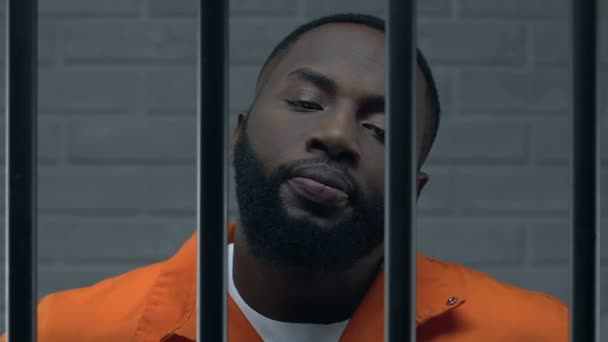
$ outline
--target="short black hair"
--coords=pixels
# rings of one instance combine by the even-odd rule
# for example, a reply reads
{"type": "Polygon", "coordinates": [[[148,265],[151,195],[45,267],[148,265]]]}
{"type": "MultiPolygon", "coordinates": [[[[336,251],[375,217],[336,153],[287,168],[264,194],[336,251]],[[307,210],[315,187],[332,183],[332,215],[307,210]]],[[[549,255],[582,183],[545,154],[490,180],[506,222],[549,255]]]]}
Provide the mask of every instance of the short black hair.
{"type": "MultiPolygon", "coordinates": [[[[264,63],[259,74],[256,87],[259,87],[261,81],[270,62],[276,60],[285,54],[301,35],[313,29],[325,24],[340,23],[360,24],[380,31],[385,32],[385,21],[378,17],[364,14],[342,13],[322,17],[301,25],[284,38],[273,50],[264,63]]],[[[429,153],[438,131],[441,111],[439,96],[435,81],[429,65],[421,51],[417,48],[417,63],[428,84],[428,102],[432,111],[429,123],[423,133],[421,151],[420,165],[425,160],[429,153]]]]}

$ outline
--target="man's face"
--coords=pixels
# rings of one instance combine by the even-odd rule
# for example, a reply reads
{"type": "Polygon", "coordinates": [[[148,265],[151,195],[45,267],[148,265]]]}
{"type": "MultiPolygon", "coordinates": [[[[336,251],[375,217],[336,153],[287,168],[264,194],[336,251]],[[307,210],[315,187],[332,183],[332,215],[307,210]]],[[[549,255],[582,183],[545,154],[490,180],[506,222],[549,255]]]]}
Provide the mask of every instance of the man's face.
{"type": "MultiPolygon", "coordinates": [[[[358,260],[383,247],[384,208],[385,114],[385,36],[382,32],[357,24],[326,24],[303,34],[289,50],[270,65],[260,88],[257,100],[250,112],[241,115],[235,136],[234,164],[242,229],[253,252],[271,262],[310,272],[335,272],[348,269],[358,260]]],[[[426,85],[419,74],[418,85],[419,113],[426,112],[426,85]]],[[[418,132],[423,128],[425,115],[418,114],[418,132]]],[[[418,134],[418,148],[423,134],[418,134]]]]}

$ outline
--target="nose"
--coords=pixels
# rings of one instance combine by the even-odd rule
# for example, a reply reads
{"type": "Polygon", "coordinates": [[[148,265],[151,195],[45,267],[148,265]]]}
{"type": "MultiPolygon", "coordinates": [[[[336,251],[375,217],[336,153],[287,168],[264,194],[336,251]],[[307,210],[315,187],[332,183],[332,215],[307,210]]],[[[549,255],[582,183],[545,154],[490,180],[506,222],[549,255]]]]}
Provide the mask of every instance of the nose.
{"type": "Polygon", "coordinates": [[[345,113],[328,114],[324,119],[309,137],[306,143],[306,148],[307,152],[319,154],[324,154],[328,157],[337,162],[347,163],[353,166],[359,163],[360,157],[360,148],[357,142],[357,129],[358,125],[353,115],[345,113]]]}

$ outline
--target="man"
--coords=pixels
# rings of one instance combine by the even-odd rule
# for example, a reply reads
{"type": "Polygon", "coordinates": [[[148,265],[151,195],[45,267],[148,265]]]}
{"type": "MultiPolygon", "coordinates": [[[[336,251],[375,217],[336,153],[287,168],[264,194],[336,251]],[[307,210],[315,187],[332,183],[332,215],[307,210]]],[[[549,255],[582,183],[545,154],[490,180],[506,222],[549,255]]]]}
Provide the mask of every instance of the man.
{"type": "MultiPolygon", "coordinates": [[[[255,99],[248,112],[239,113],[232,146],[241,223],[229,226],[229,310],[228,325],[230,341],[382,341],[384,337],[383,213],[385,147],[385,45],[384,22],[374,17],[359,15],[335,15],[311,22],[296,30],[277,46],[263,67],[256,86],[255,99]]],[[[87,288],[66,291],[48,296],[39,303],[39,341],[190,341],[196,339],[196,241],[194,235],[172,259],[106,280],[87,288]]],[[[568,308],[556,298],[502,284],[485,275],[454,264],[437,261],[419,254],[417,261],[417,333],[420,341],[568,341],[568,308]]],[[[417,141],[419,170],[427,156],[435,136],[439,120],[439,101],[431,72],[422,55],[418,52],[417,93],[417,141]]],[[[419,171],[417,178],[418,195],[430,177],[419,171]]]]}

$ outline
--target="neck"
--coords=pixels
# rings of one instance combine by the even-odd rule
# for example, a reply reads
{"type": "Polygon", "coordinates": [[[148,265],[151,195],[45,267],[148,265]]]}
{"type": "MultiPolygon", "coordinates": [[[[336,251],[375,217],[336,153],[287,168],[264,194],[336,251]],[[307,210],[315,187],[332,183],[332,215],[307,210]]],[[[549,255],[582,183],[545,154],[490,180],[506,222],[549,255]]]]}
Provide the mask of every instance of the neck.
{"type": "Polygon", "coordinates": [[[374,252],[360,260],[348,270],[333,274],[318,276],[305,275],[290,269],[278,268],[252,254],[244,235],[236,229],[234,240],[233,276],[236,287],[245,302],[257,312],[264,316],[274,320],[286,322],[328,324],[343,321],[351,317],[374,279],[379,269],[379,264],[383,256],[383,245],[376,248],[374,252]]]}

